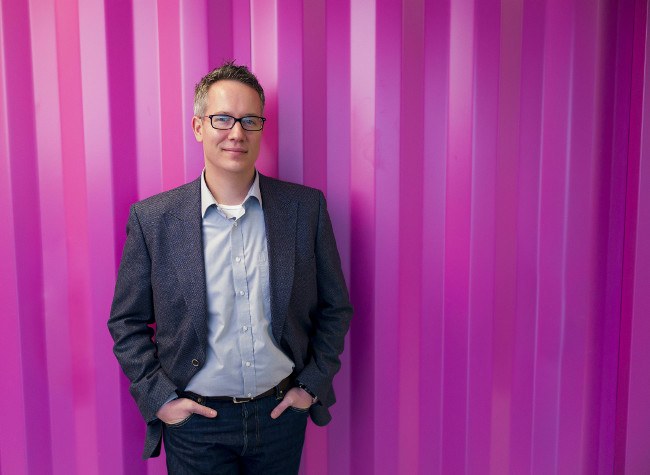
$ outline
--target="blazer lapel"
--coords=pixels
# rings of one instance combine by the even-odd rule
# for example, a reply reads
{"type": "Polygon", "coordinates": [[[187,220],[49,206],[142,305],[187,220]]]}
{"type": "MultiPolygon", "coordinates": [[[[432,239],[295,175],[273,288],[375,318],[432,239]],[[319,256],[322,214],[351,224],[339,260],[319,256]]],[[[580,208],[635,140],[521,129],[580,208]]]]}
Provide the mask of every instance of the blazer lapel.
{"type": "Polygon", "coordinates": [[[188,314],[194,317],[193,323],[200,342],[207,342],[207,302],[205,278],[205,266],[203,253],[200,190],[200,179],[192,182],[188,185],[188,192],[180,199],[177,207],[166,214],[165,218],[169,231],[169,241],[171,245],[169,253],[176,271],[180,286],[180,290],[183,294],[188,308],[188,314]]]}
{"type": "Polygon", "coordinates": [[[279,344],[281,340],[283,326],[285,321],[294,278],[295,245],[298,203],[288,199],[279,191],[275,181],[260,174],[260,191],[262,195],[263,208],[266,231],[269,260],[271,300],[272,329],[274,337],[279,344]]]}

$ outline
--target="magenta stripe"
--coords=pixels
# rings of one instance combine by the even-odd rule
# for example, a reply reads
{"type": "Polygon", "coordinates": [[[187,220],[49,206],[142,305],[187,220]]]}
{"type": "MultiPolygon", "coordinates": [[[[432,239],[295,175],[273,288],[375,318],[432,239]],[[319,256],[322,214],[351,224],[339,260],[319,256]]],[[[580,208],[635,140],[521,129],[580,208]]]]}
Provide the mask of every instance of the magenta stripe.
{"type": "Polygon", "coordinates": [[[451,2],[450,19],[449,116],[448,140],[445,231],[443,363],[444,367],[443,387],[442,473],[458,473],[466,471],[465,453],[457,448],[466,447],[467,395],[469,267],[472,158],[473,47],[474,37],[474,3],[468,0],[455,0],[451,2]]]}
{"type": "MultiPolygon", "coordinates": [[[[208,59],[209,57],[210,43],[217,43],[205,39],[211,37],[206,19],[208,12],[208,7],[204,1],[195,1],[180,3],[181,15],[181,81],[182,123],[184,158],[185,156],[185,181],[191,180],[199,176],[204,166],[204,159],[201,145],[195,139],[189,118],[193,117],[193,107],[194,87],[201,77],[218,65],[210,66],[208,59]]],[[[223,33],[219,32],[220,39],[223,33]]]]}
{"type": "Polygon", "coordinates": [[[375,245],[374,249],[375,273],[374,351],[375,397],[374,417],[375,473],[398,473],[400,453],[394,449],[399,446],[399,439],[405,435],[399,432],[400,415],[404,409],[400,404],[400,392],[395,390],[396,381],[400,381],[399,364],[401,359],[399,349],[400,310],[399,305],[399,227],[401,211],[399,196],[399,161],[392,159],[400,154],[400,88],[401,48],[400,41],[402,33],[401,7],[398,3],[386,0],[377,2],[376,19],[376,79],[375,102],[375,156],[376,164],[374,177],[375,185],[375,245]],[[387,417],[387,412],[393,413],[396,417],[387,417]]]}
{"type": "Polygon", "coordinates": [[[350,54],[350,0],[335,0],[327,3],[327,99],[326,116],[335,117],[334,126],[327,127],[327,189],[328,204],[337,238],[337,242],[344,272],[349,283],[350,261],[350,198],[351,162],[351,91],[349,86],[351,77],[350,54]]]}
{"type": "Polygon", "coordinates": [[[644,64],[648,59],[647,30],[647,4],[635,1],[630,106],[629,140],[625,214],[625,231],[622,292],[621,339],[617,401],[617,424],[615,469],[631,473],[644,471],[650,461],[638,438],[644,431],[644,425],[650,418],[650,414],[642,401],[647,397],[649,386],[644,371],[648,363],[648,355],[643,340],[648,334],[647,313],[648,304],[647,287],[647,272],[643,263],[648,263],[647,247],[641,238],[648,236],[648,218],[641,213],[648,206],[641,199],[647,197],[648,183],[647,163],[648,159],[648,109],[647,90],[648,65],[644,64]],[[642,82],[641,70],[647,79],[642,82]]]}
{"type": "Polygon", "coordinates": [[[420,467],[422,471],[429,470],[433,473],[441,473],[442,453],[443,385],[443,317],[445,229],[446,161],[442,159],[447,153],[449,69],[449,51],[450,5],[441,2],[434,5],[425,2],[425,25],[424,104],[426,131],[424,138],[423,191],[422,217],[423,221],[422,278],[422,317],[420,321],[420,412],[419,441],[420,467]]]}
{"type": "MultiPolygon", "coordinates": [[[[160,74],[152,74],[152,71],[159,71],[159,39],[157,22],[152,20],[158,16],[157,0],[141,0],[132,3],[133,26],[132,30],[133,40],[135,112],[135,123],[141,125],[135,128],[137,153],[138,158],[135,162],[137,173],[137,190],[119,188],[115,189],[115,198],[124,197],[116,212],[123,213],[126,206],[135,201],[136,197],[143,198],[162,191],[162,162],[161,113],[160,74]]],[[[126,220],[124,215],[116,222],[117,256],[121,256],[126,220]]],[[[111,36],[112,30],[109,23],[107,33],[111,36]]],[[[120,34],[119,28],[114,34],[120,34]]]]}
{"type": "Polygon", "coordinates": [[[185,170],[184,161],[178,158],[183,157],[183,133],[188,121],[184,119],[182,102],[181,59],[180,32],[180,0],[158,0],[158,24],[160,91],[160,124],[161,129],[162,177],[163,189],[169,189],[185,183],[185,170]]]}
{"type": "MultiPolygon", "coordinates": [[[[18,413],[25,427],[27,468],[30,472],[43,473],[51,470],[52,460],[50,430],[49,391],[46,358],[44,316],[42,244],[38,182],[38,158],[33,128],[25,125],[34,123],[33,116],[35,109],[33,94],[30,29],[28,5],[24,2],[3,2],[2,29],[4,52],[4,99],[7,129],[7,149],[12,194],[11,199],[13,226],[13,251],[15,255],[15,285],[10,281],[9,292],[16,291],[20,332],[19,339],[9,347],[21,352],[20,367],[23,376],[11,386],[22,384],[24,412],[18,413]]],[[[9,461],[13,466],[11,454],[7,454],[9,461]]]]}
{"type": "Polygon", "coordinates": [[[500,55],[490,52],[498,52],[500,44],[500,21],[499,0],[476,2],[474,16],[476,53],[473,107],[474,123],[485,124],[473,130],[471,210],[469,293],[467,406],[465,464],[468,473],[479,473],[490,466],[491,414],[493,403],[493,362],[484,355],[493,355],[493,322],[500,319],[495,312],[495,275],[499,270],[495,266],[495,216],[497,164],[499,80],[500,55]]]}
{"type": "MultiPolygon", "coordinates": [[[[336,117],[333,122],[337,126],[327,127],[327,175],[326,179],[327,187],[328,208],[332,220],[346,281],[350,284],[351,242],[351,137],[351,93],[349,85],[351,76],[350,53],[350,0],[335,0],[326,2],[327,30],[326,34],[327,70],[327,117],[336,117]]],[[[329,472],[345,475],[351,472],[350,462],[353,457],[350,425],[354,414],[351,409],[351,398],[352,360],[350,346],[351,338],[347,338],[345,351],[341,358],[342,367],[335,381],[335,389],[338,403],[332,408],[333,421],[327,428],[328,441],[327,466],[329,472]]]]}
{"type": "Polygon", "coordinates": [[[420,359],[419,334],[419,323],[422,312],[422,287],[413,284],[422,281],[422,211],[420,206],[410,206],[423,201],[423,165],[425,112],[422,100],[424,93],[424,66],[421,60],[424,50],[424,1],[413,1],[403,5],[402,13],[402,49],[401,53],[399,153],[404,159],[399,162],[399,209],[396,215],[388,217],[392,220],[397,219],[400,224],[398,228],[399,277],[397,282],[399,302],[399,378],[398,405],[399,409],[398,428],[398,473],[421,473],[423,467],[419,467],[419,408],[421,404],[419,388],[419,363],[420,359]]]}
{"type": "Polygon", "coordinates": [[[522,52],[520,128],[518,142],[519,154],[526,158],[519,160],[517,215],[517,271],[516,320],[514,337],[513,384],[511,408],[510,471],[514,473],[529,473],[531,469],[533,396],[534,384],[534,358],[536,293],[538,277],[536,271],[539,236],[537,218],[540,157],[541,153],[542,81],[542,56],[545,23],[538,20],[543,16],[543,5],[525,1],[523,6],[522,37],[522,52]]]}
{"type": "MultiPolygon", "coordinates": [[[[200,40],[205,43],[208,50],[208,66],[207,70],[211,70],[217,67],[224,62],[235,58],[234,51],[234,44],[241,38],[235,38],[233,4],[233,0],[223,0],[218,2],[208,1],[191,3],[205,4],[207,18],[201,22],[197,17],[197,24],[187,26],[191,28],[197,28],[205,34],[200,40]],[[213,40],[218,37],[218,41],[213,40]]],[[[243,13],[240,9],[243,2],[237,2],[237,7],[236,12],[238,18],[243,13]]],[[[192,45],[186,44],[189,55],[192,45]]],[[[193,78],[194,82],[197,82],[197,78],[193,78]]],[[[197,77],[201,77],[204,72],[197,77]]]]}
{"type": "MultiPolygon", "coordinates": [[[[299,182],[327,191],[327,122],[323,121],[321,126],[311,127],[313,111],[326,111],[326,96],[323,92],[326,88],[326,32],[324,19],[326,15],[324,0],[303,3],[302,23],[302,109],[308,113],[301,118],[308,125],[302,129],[303,138],[302,161],[303,176],[299,182]]],[[[328,474],[328,445],[327,430],[319,430],[311,424],[307,435],[310,439],[310,443],[306,445],[302,465],[304,473],[317,474],[328,474]]]]}
{"type": "Polygon", "coordinates": [[[14,215],[12,199],[13,194],[10,157],[7,97],[6,79],[7,63],[5,59],[7,40],[4,34],[6,22],[13,18],[13,13],[6,10],[4,5],[0,5],[0,21],[3,33],[0,37],[0,118],[0,208],[5,211],[0,227],[0,260],[2,267],[0,274],[0,299],[2,312],[5,316],[0,334],[0,347],[3,352],[0,361],[0,371],[3,376],[0,380],[0,389],[3,394],[4,403],[13,410],[6,412],[2,425],[12,429],[0,431],[0,473],[26,473],[28,469],[27,446],[27,428],[25,422],[25,396],[22,369],[22,360],[17,273],[17,265],[15,251],[16,238],[14,230],[14,215]]]}
{"type": "MultiPolygon", "coordinates": [[[[619,342],[623,232],[623,210],[610,214],[611,210],[624,207],[624,202],[610,197],[623,196],[625,183],[626,160],[616,160],[617,166],[612,167],[607,160],[608,154],[600,152],[598,165],[594,171],[597,190],[598,207],[595,218],[603,229],[597,240],[595,253],[600,256],[606,256],[605,270],[597,281],[595,291],[601,298],[595,309],[604,321],[601,325],[596,321],[591,322],[590,332],[595,335],[592,352],[599,356],[596,362],[600,369],[595,376],[589,404],[594,407],[593,428],[584,428],[596,435],[599,451],[597,465],[599,474],[610,473],[614,463],[614,446],[616,413],[606,401],[616,401],[616,384],[610,383],[616,380],[618,359],[610,356],[618,353],[619,342]]],[[[597,82],[597,93],[601,98],[596,107],[598,120],[596,130],[598,138],[595,143],[596,150],[608,151],[613,150],[614,135],[614,103],[617,89],[622,87],[621,81],[614,82],[617,75],[615,46],[618,35],[615,22],[600,21],[598,33],[598,56],[597,63],[599,78],[597,82]],[[615,87],[605,86],[615,83],[615,87]]],[[[601,2],[599,13],[600,18],[616,18],[619,6],[601,2]]],[[[631,72],[628,66],[626,74],[631,72]]]]}
{"type": "Polygon", "coordinates": [[[264,86],[266,101],[264,113],[268,120],[265,124],[260,156],[257,162],[257,167],[261,172],[273,177],[278,177],[278,111],[277,94],[278,74],[277,61],[278,57],[277,26],[277,0],[251,0],[251,63],[252,69],[264,86]]]}
{"type": "Polygon", "coordinates": [[[327,134],[329,127],[328,121],[319,120],[317,111],[325,112],[327,108],[327,95],[323,93],[327,88],[326,24],[323,20],[326,16],[325,0],[313,0],[304,4],[303,15],[303,111],[306,111],[302,121],[307,125],[303,130],[303,170],[304,184],[324,190],[327,190],[327,134]]]}
{"type": "Polygon", "coordinates": [[[278,172],[281,179],[298,183],[302,183],[304,179],[303,170],[304,156],[303,141],[303,79],[302,75],[303,67],[303,30],[302,26],[303,10],[303,2],[299,0],[282,1],[278,5],[278,80],[277,88],[278,106],[278,172]]]}
{"type": "MultiPolygon", "coordinates": [[[[48,384],[54,388],[71,388],[73,383],[71,359],[69,351],[70,341],[69,315],[66,284],[68,272],[64,238],[65,234],[65,214],[63,198],[63,185],[58,92],[59,88],[57,66],[54,1],[30,1],[30,14],[32,42],[32,65],[35,77],[49,77],[50,81],[34,81],[34,100],[44,109],[51,113],[50,127],[42,128],[36,136],[38,156],[40,199],[40,207],[49,211],[40,215],[42,234],[45,311],[45,326],[47,358],[48,384]]],[[[52,468],[54,472],[72,472],[75,468],[75,425],[68,422],[74,419],[74,406],[72,398],[64,391],[50,391],[50,414],[52,449],[52,468]]]]}
{"type": "Polygon", "coordinates": [[[76,455],[76,468],[80,473],[92,473],[98,470],[97,459],[84,456],[88,452],[98,451],[95,388],[96,374],[93,367],[92,328],[86,316],[90,313],[90,281],[89,240],[87,222],[88,217],[84,139],[84,134],[78,132],[84,128],[82,98],[79,92],[82,88],[79,35],[79,13],[77,4],[57,1],[55,5],[58,58],[58,71],[61,124],[64,202],[66,230],[66,245],[68,261],[68,303],[70,315],[70,337],[73,378],[72,393],[75,407],[76,455]]]}
{"type": "MultiPolygon", "coordinates": [[[[251,40],[251,4],[253,0],[235,0],[236,4],[232,6],[232,15],[231,19],[232,23],[233,55],[232,59],[236,60],[238,64],[244,64],[250,67],[252,65],[251,56],[252,43],[251,40]]],[[[228,21],[228,17],[221,17],[223,22],[223,20],[228,21]]],[[[224,15],[228,13],[227,7],[223,13],[224,15]]]]}
{"type": "Polygon", "coordinates": [[[566,249],[564,245],[566,237],[565,193],[566,189],[569,113],[568,104],[571,99],[569,93],[571,64],[570,59],[573,42],[570,26],[573,16],[564,11],[560,2],[549,2],[546,6],[546,23],[551,26],[546,31],[544,48],[542,122],[543,133],[541,151],[538,222],[540,236],[537,261],[539,278],[537,290],[533,417],[533,447],[531,469],[544,473],[557,472],[557,446],[559,422],[560,364],[564,340],[563,329],[566,316],[566,296],[564,289],[567,284],[565,270],[566,249]]]}
{"type": "Polygon", "coordinates": [[[499,46],[500,68],[498,82],[498,117],[495,189],[495,251],[494,308],[492,354],[493,361],[492,402],[490,428],[490,453],[491,469],[496,473],[508,473],[510,465],[511,425],[513,418],[514,367],[516,342],[514,338],[517,321],[517,193],[519,144],[521,99],[522,33],[523,1],[515,2],[502,2],[499,46]]]}
{"type": "Polygon", "coordinates": [[[383,407],[384,401],[375,399],[378,388],[374,371],[375,341],[375,249],[376,245],[375,190],[374,172],[375,168],[375,109],[376,80],[375,75],[376,57],[375,53],[376,17],[375,3],[371,0],[354,1],[350,3],[351,26],[350,39],[351,137],[355,137],[351,144],[351,180],[350,184],[351,200],[351,220],[353,224],[350,240],[351,248],[355,250],[351,256],[350,290],[355,312],[355,318],[350,331],[351,361],[351,394],[368,394],[369,387],[371,396],[362,398],[354,397],[350,401],[353,417],[349,423],[352,443],[351,473],[376,473],[375,457],[377,453],[374,436],[378,426],[375,417],[378,408],[383,407]]]}
{"type": "Polygon", "coordinates": [[[643,109],[640,123],[635,113],[632,117],[631,130],[635,134],[640,126],[640,137],[630,141],[630,152],[639,154],[639,166],[637,204],[637,214],[631,218],[637,220],[636,247],[635,251],[636,261],[634,280],[634,300],[630,356],[630,370],[626,462],[626,473],[644,472],[650,465],[650,456],[643,443],[644,433],[650,424],[650,410],[647,406],[647,402],[650,397],[650,384],[647,377],[650,372],[650,353],[647,343],[650,333],[650,296],[647,291],[650,286],[650,253],[647,244],[650,239],[650,85],[650,52],[647,36],[649,26],[647,3],[635,2],[636,10],[634,57],[641,62],[644,55],[645,77],[642,96],[640,86],[635,80],[631,102],[634,108],[642,104],[643,109]]]}
{"type": "MultiPolygon", "coordinates": [[[[89,272],[90,298],[90,311],[92,315],[103,315],[110,306],[114,288],[115,244],[113,182],[112,177],[115,169],[121,171],[120,180],[125,188],[136,189],[135,166],[129,166],[132,176],[124,169],[125,157],[133,157],[135,153],[133,122],[119,115],[124,114],[134,118],[133,91],[133,69],[124,52],[133,50],[132,35],[122,32],[120,41],[114,33],[108,43],[105,25],[115,27],[116,15],[121,22],[131,23],[131,11],[129,3],[121,12],[108,7],[105,15],[103,2],[96,0],[79,3],[81,76],[83,87],[83,109],[86,168],[86,185],[89,205],[87,218],[89,255],[93,257],[89,272]],[[110,129],[97,126],[97,119],[93,111],[111,111],[110,129]],[[121,139],[111,141],[110,132],[121,139]],[[110,108],[116,105],[120,107],[121,113],[110,108]],[[111,75],[107,75],[109,66],[112,66],[111,75]],[[115,50],[116,46],[121,49],[118,54],[115,50]],[[119,65],[116,57],[120,55],[119,65]]],[[[94,351],[93,362],[96,368],[95,373],[97,444],[102,449],[98,452],[97,463],[103,473],[116,473],[124,468],[122,438],[99,428],[115,426],[117,430],[121,428],[114,415],[120,412],[119,393],[113,390],[119,386],[118,374],[114,370],[112,354],[112,341],[102,325],[92,325],[89,337],[94,351]]]]}
{"type": "Polygon", "coordinates": [[[576,6],[578,13],[575,18],[575,32],[572,54],[571,102],[569,106],[572,111],[581,111],[580,117],[571,112],[569,119],[571,135],[569,146],[567,188],[565,194],[565,206],[567,222],[565,229],[565,263],[566,281],[571,283],[566,294],[566,317],[563,330],[564,341],[571,345],[571,350],[562,352],[561,365],[558,452],[558,472],[569,473],[592,473],[596,472],[597,446],[592,432],[588,431],[594,410],[586,397],[594,390],[588,387],[593,376],[598,370],[593,359],[588,357],[588,345],[596,336],[589,334],[588,321],[599,317],[593,310],[598,299],[595,286],[596,274],[590,271],[590,264],[596,257],[594,247],[598,230],[594,225],[592,210],[597,209],[591,199],[594,194],[592,166],[597,162],[593,152],[594,119],[585,121],[586,117],[595,118],[594,104],[595,92],[595,72],[596,49],[591,40],[595,35],[595,11],[583,10],[585,4],[576,6]],[[582,452],[582,458],[574,455],[582,452]]]}

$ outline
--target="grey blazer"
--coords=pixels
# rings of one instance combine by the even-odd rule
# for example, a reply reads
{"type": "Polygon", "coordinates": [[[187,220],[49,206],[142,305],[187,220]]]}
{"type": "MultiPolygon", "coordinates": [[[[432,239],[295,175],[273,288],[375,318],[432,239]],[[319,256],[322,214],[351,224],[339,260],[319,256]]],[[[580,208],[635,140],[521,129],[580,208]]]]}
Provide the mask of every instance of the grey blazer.
{"type": "MultiPolygon", "coordinates": [[[[114,341],[114,352],[130,383],[130,391],[148,425],[143,458],[159,455],[163,423],[154,415],[176,389],[183,390],[205,361],[207,342],[207,303],[202,238],[200,178],[185,185],[157,195],[132,205],[127,228],[127,237],[119,270],[108,326],[114,341]]],[[[311,406],[310,416],[314,423],[323,426],[332,419],[328,409],[335,401],[332,380],[340,365],[339,355],[342,351],[352,312],[324,196],[319,190],[269,178],[260,174],[260,190],[262,195],[269,256],[272,326],[273,335],[281,348],[295,363],[295,376],[320,398],[321,403],[311,406]]]]}

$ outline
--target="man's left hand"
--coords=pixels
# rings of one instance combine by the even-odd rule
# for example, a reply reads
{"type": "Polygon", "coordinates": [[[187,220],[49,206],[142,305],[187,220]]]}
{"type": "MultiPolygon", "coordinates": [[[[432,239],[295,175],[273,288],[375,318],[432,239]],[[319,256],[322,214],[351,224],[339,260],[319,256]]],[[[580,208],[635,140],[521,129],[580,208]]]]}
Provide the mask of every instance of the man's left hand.
{"type": "Polygon", "coordinates": [[[293,407],[304,410],[308,409],[312,404],[313,399],[311,395],[301,388],[295,387],[289,390],[279,404],[275,407],[271,413],[271,418],[276,419],[289,407],[293,407]]]}

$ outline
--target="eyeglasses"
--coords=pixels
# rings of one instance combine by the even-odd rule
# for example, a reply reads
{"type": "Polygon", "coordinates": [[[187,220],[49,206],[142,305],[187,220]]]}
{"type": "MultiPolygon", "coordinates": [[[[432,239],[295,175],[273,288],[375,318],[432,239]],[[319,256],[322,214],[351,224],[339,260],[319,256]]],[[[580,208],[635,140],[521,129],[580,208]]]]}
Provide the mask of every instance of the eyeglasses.
{"type": "Polygon", "coordinates": [[[229,115],[219,114],[212,114],[214,115],[203,116],[203,118],[209,118],[212,128],[219,130],[227,130],[232,129],[237,122],[239,122],[244,130],[249,131],[261,131],[267,118],[256,116],[247,116],[239,118],[236,118],[229,115]]]}

